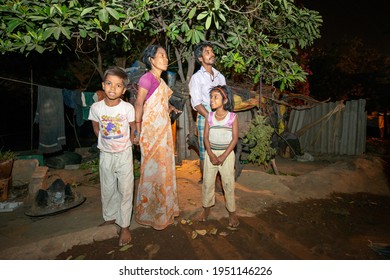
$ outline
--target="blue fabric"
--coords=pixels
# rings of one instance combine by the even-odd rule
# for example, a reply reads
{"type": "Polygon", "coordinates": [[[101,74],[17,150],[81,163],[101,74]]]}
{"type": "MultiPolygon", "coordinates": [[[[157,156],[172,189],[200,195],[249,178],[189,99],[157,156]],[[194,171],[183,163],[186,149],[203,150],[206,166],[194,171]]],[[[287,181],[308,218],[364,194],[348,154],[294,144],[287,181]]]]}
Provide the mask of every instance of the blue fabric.
{"type": "Polygon", "coordinates": [[[64,115],[64,105],[62,89],[43,86],[38,86],[38,95],[37,108],[35,118],[35,123],[39,123],[39,142],[38,151],[45,153],[51,153],[63,150],[61,146],[66,144],[64,115]]]}
{"type": "Polygon", "coordinates": [[[63,96],[64,104],[69,107],[73,109],[75,109],[77,105],[76,101],[77,95],[77,91],[67,89],[63,89],[63,96]]]}

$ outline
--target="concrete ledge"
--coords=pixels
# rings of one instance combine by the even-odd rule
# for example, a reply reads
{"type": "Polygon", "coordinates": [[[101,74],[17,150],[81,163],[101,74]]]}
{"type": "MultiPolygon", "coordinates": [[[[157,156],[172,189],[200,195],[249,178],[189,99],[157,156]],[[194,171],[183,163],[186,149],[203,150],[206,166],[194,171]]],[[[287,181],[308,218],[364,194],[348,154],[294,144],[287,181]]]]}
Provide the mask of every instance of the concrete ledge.
{"type": "Polygon", "coordinates": [[[95,241],[100,241],[110,239],[118,236],[116,225],[108,225],[106,226],[89,228],[75,233],[71,233],[35,242],[27,245],[9,248],[0,252],[0,259],[5,260],[54,260],[56,256],[70,249],[74,246],[79,245],[91,244],[95,241]]]}

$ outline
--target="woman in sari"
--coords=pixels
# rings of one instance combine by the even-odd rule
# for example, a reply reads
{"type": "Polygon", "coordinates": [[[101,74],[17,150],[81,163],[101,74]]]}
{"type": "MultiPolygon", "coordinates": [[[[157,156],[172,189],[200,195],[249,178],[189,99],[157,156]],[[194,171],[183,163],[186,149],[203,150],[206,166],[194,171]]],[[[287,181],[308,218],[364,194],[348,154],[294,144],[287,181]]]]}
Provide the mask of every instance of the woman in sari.
{"type": "Polygon", "coordinates": [[[173,140],[170,117],[169,115],[171,111],[179,112],[178,110],[169,104],[169,99],[173,92],[166,84],[161,77],[161,73],[167,70],[168,64],[168,60],[166,52],[164,48],[158,45],[150,45],[144,51],[142,60],[150,70],[141,77],[138,84],[138,91],[135,103],[135,119],[137,131],[135,143],[139,142],[141,153],[141,159],[140,178],[135,203],[136,215],[135,215],[137,223],[150,226],[157,230],[161,230],[174,222],[174,217],[179,216],[179,211],[177,195],[174,150],[173,140]]]}

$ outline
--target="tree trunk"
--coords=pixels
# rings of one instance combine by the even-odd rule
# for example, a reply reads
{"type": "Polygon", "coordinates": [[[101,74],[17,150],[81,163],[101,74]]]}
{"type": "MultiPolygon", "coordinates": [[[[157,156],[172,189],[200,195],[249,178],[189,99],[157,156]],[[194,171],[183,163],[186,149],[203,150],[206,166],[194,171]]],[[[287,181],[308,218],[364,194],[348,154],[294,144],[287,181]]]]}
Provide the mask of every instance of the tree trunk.
{"type": "MultiPolygon", "coordinates": [[[[195,59],[193,55],[191,55],[188,59],[187,57],[188,69],[186,79],[186,87],[188,90],[188,96],[189,94],[189,83],[193,74],[194,74],[195,64],[195,59]]],[[[196,128],[195,120],[194,120],[192,112],[193,112],[193,109],[191,105],[190,98],[189,100],[186,104],[188,112],[189,130],[189,134],[195,134],[196,128]]]]}

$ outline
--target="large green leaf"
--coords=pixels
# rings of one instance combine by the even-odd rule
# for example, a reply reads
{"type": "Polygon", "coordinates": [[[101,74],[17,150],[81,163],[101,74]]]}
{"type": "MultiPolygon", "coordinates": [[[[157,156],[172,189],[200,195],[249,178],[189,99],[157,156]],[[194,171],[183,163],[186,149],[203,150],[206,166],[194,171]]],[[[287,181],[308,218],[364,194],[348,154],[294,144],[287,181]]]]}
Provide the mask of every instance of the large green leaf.
{"type": "Polygon", "coordinates": [[[95,11],[96,7],[88,7],[84,9],[83,9],[80,15],[82,17],[88,14],[91,14],[94,9],[95,11]]]}
{"type": "Polygon", "coordinates": [[[100,21],[103,22],[108,23],[109,19],[109,14],[106,8],[104,8],[100,10],[98,14],[99,18],[100,21]]]}
{"type": "Polygon", "coordinates": [[[204,11],[197,16],[197,20],[201,20],[205,18],[205,17],[209,15],[210,14],[206,11],[204,11]]]}

